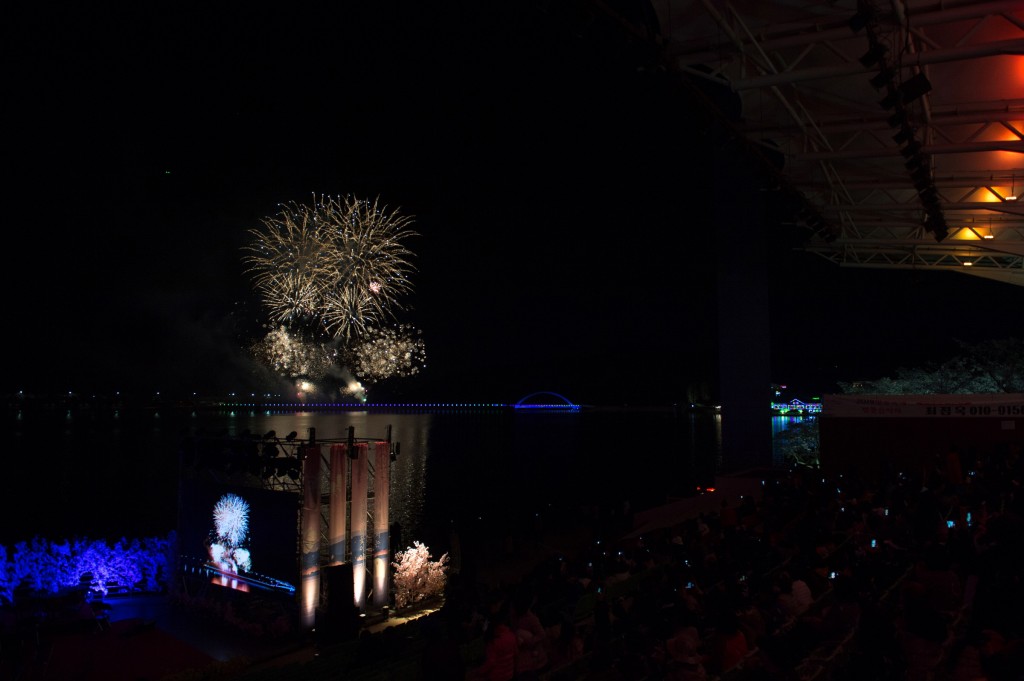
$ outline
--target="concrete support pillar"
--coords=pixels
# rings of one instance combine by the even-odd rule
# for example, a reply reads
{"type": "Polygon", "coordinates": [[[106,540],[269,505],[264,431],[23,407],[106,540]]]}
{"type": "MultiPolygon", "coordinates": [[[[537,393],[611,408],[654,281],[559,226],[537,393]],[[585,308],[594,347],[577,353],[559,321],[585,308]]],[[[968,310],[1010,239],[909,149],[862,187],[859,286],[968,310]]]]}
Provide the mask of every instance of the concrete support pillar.
{"type": "Polygon", "coordinates": [[[773,465],[770,408],[770,296],[768,274],[768,225],[766,221],[763,178],[745,150],[728,147],[716,154],[716,199],[714,216],[718,238],[719,401],[722,407],[722,472],[733,472],[749,468],[773,465]]]}

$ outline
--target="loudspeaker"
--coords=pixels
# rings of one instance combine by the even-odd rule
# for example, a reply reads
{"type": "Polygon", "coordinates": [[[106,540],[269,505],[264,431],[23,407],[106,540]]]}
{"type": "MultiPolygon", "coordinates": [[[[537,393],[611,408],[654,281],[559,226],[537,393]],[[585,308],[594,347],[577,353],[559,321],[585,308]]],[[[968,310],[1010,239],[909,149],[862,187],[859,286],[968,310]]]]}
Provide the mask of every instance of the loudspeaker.
{"type": "Polygon", "coordinates": [[[321,586],[324,596],[322,600],[325,604],[317,613],[316,628],[321,644],[328,644],[353,638],[358,635],[361,624],[359,612],[354,603],[353,578],[353,568],[351,562],[338,565],[321,567],[321,586]]]}
{"type": "Polygon", "coordinates": [[[339,610],[354,609],[353,568],[351,563],[344,563],[339,565],[329,566],[321,568],[322,583],[328,612],[332,613],[339,610]]]}

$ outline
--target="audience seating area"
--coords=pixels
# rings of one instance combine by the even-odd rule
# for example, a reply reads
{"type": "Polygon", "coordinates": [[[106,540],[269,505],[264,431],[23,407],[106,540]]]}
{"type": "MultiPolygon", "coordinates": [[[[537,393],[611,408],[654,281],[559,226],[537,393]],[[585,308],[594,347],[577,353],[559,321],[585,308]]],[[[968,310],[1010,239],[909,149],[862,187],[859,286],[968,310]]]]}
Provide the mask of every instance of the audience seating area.
{"type": "MultiPolygon", "coordinates": [[[[883,479],[867,482],[851,472],[831,480],[812,468],[795,469],[766,483],[763,495],[692,516],[641,539],[623,540],[629,527],[596,527],[589,548],[569,556],[554,553],[518,582],[485,588],[467,575],[452,574],[444,607],[426,619],[412,622],[323,651],[314,664],[296,665],[293,678],[402,679],[492,679],[493,666],[487,665],[489,633],[501,621],[513,623],[523,591],[545,630],[546,666],[514,677],[526,681],[610,680],[807,681],[897,680],[920,681],[1019,681],[1024,662],[1024,591],[1019,580],[1023,542],[1020,449],[977,452],[940,452],[923,470],[893,470],[883,479]]],[[[248,681],[292,676],[245,676],[248,681]]]]}

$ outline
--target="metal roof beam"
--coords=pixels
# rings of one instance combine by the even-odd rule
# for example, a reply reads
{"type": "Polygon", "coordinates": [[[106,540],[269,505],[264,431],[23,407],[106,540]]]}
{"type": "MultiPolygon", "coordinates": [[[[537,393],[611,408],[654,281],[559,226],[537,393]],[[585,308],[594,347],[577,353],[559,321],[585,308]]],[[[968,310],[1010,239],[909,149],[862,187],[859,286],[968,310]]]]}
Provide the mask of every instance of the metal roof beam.
{"type": "MultiPolygon", "coordinates": [[[[950,48],[938,49],[904,55],[900,66],[904,68],[995,56],[1024,54],[1024,39],[1011,39],[1007,40],[950,48]]],[[[857,75],[867,76],[874,73],[858,62],[853,62],[848,64],[828,67],[818,67],[774,73],[730,82],[732,89],[738,92],[766,87],[857,75]]],[[[699,72],[686,66],[681,66],[686,72],[698,74],[699,72]]]]}
{"type": "MultiPolygon", "coordinates": [[[[954,125],[970,123],[999,123],[1024,119],[1024,99],[1011,99],[1011,100],[966,104],[948,105],[931,108],[931,125],[954,125]]],[[[825,134],[857,132],[868,130],[892,130],[887,119],[892,115],[888,112],[855,113],[849,115],[821,116],[817,119],[816,127],[825,134]]],[[[801,126],[776,122],[765,125],[753,120],[742,125],[742,130],[752,134],[795,133],[802,131],[801,126]]]]}
{"type": "MultiPolygon", "coordinates": [[[[758,27],[756,31],[757,45],[766,52],[806,46],[853,37],[847,18],[824,21],[774,24],[767,27],[758,27]]],[[[715,63],[723,60],[723,54],[739,54],[748,44],[733,34],[734,27],[726,22],[724,17],[716,11],[708,10],[708,14],[733,38],[729,41],[703,42],[690,45],[678,40],[670,40],[666,49],[667,56],[680,59],[690,64],[699,63],[715,63]]],[[[945,24],[955,21],[986,18],[991,16],[1021,11],[1019,0],[1003,0],[996,2],[985,2],[967,5],[957,8],[942,8],[937,6],[932,10],[913,10],[913,26],[917,28],[945,24]]]]}
{"type": "MultiPolygon", "coordinates": [[[[982,141],[965,144],[925,145],[921,149],[921,154],[943,154],[1000,151],[1020,153],[1024,154],[1024,140],[1008,140],[1006,141],[982,141]]],[[[857,159],[895,157],[898,152],[898,148],[891,147],[887,148],[853,149],[830,151],[793,153],[786,157],[794,161],[815,162],[825,160],[857,159]]]]}

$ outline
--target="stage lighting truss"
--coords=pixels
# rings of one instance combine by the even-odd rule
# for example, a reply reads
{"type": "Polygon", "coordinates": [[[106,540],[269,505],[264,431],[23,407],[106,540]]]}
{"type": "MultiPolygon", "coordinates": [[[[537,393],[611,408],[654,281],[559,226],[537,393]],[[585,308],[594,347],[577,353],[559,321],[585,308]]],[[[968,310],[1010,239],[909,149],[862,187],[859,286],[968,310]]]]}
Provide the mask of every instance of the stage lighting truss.
{"type": "MultiPolygon", "coordinates": [[[[841,266],[925,269],[929,266],[1024,286],[1024,206],[1016,199],[1015,177],[1024,176],[1024,99],[1010,73],[1018,72],[1024,48],[1024,6],[1011,0],[954,1],[936,4],[925,1],[840,0],[832,3],[802,3],[791,0],[765,4],[762,0],[731,0],[726,11],[717,3],[670,0],[656,5],[658,54],[665,57],[661,66],[695,82],[724,82],[741,103],[741,115],[727,123],[756,148],[771,139],[784,159],[781,184],[805,199],[815,213],[793,221],[808,231],[802,248],[841,266]],[[976,241],[988,256],[973,258],[974,266],[965,269],[947,256],[976,241]],[[992,223],[991,238],[979,239],[968,226],[992,223]]],[[[630,25],[626,18],[616,14],[607,25],[630,25]]],[[[595,17],[614,12],[602,4],[595,17]]]]}

